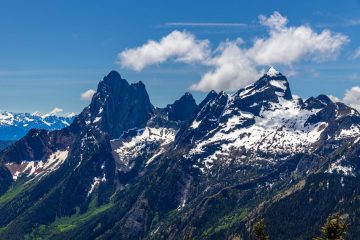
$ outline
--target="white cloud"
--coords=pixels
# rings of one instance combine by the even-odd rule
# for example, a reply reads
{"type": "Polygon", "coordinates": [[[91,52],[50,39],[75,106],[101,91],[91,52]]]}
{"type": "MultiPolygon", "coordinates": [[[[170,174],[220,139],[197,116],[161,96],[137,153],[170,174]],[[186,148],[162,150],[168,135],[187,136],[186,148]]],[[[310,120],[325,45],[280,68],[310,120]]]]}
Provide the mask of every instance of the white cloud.
{"type": "Polygon", "coordinates": [[[328,97],[332,100],[330,101],[337,102],[341,102],[342,100],[337,97],[332,95],[328,95],[328,97]]]}
{"type": "Polygon", "coordinates": [[[360,57],[360,47],[358,47],[355,51],[353,55],[352,54],[352,59],[356,59],[360,57]]]}
{"type": "Polygon", "coordinates": [[[324,30],[319,33],[314,32],[309,26],[287,27],[287,18],[282,16],[279,12],[274,12],[274,14],[268,17],[262,16],[259,17],[260,23],[269,28],[268,29],[269,37],[256,39],[253,46],[248,50],[248,54],[258,65],[287,64],[291,64],[306,57],[316,61],[321,61],[334,59],[343,45],[349,41],[348,37],[339,33],[333,33],[329,30],[324,30]]]}
{"type": "Polygon", "coordinates": [[[220,45],[212,59],[207,63],[213,67],[213,69],[204,74],[199,82],[191,86],[192,91],[193,90],[207,91],[212,90],[234,90],[245,86],[251,83],[256,79],[260,77],[260,73],[256,69],[251,60],[244,55],[246,54],[241,47],[242,41],[243,40],[239,39],[235,41],[229,41],[225,42],[220,45]]]}
{"type": "Polygon", "coordinates": [[[158,42],[151,40],[145,44],[134,49],[126,49],[118,55],[118,62],[124,67],[130,68],[139,71],[149,65],[162,63],[170,59],[173,59],[178,62],[192,63],[205,61],[209,53],[209,40],[197,40],[193,34],[186,32],[174,31],[164,37],[158,42]]]}
{"type": "Polygon", "coordinates": [[[84,92],[80,95],[81,100],[88,101],[90,101],[91,100],[93,95],[94,95],[96,91],[92,89],[90,89],[84,92]]]}
{"type": "Polygon", "coordinates": [[[303,25],[297,26],[287,26],[288,19],[277,12],[267,17],[263,15],[259,16],[259,23],[267,28],[268,37],[258,38],[247,48],[240,38],[234,41],[223,41],[215,50],[210,51],[209,40],[197,40],[194,35],[187,32],[174,31],[160,40],[159,42],[151,41],[144,45],[134,49],[127,49],[119,54],[119,62],[121,66],[133,69],[139,71],[148,65],[162,63],[170,59],[180,62],[191,63],[197,63],[209,67],[208,71],[204,73],[199,82],[191,86],[191,89],[200,91],[219,90],[232,90],[240,88],[256,80],[263,72],[262,68],[274,65],[282,65],[292,73],[296,73],[293,66],[295,63],[305,59],[313,61],[323,61],[332,60],[336,58],[342,46],[350,41],[348,37],[340,33],[334,33],[329,30],[324,30],[319,33],[315,32],[311,27],[303,25]]]}
{"type": "Polygon", "coordinates": [[[63,112],[63,109],[57,107],[56,106],[53,110],[48,113],[47,113],[43,115],[42,115],[37,112],[33,113],[33,115],[37,115],[43,117],[41,118],[45,118],[51,116],[59,115],[59,113],[63,112]]]}
{"type": "Polygon", "coordinates": [[[266,15],[260,15],[259,18],[259,23],[270,28],[271,29],[278,31],[280,31],[283,29],[284,29],[288,22],[287,18],[282,16],[279,12],[275,11],[273,14],[268,17],[264,16],[266,15]]]}
{"type": "Polygon", "coordinates": [[[52,110],[52,111],[47,114],[52,115],[56,115],[61,112],[63,112],[63,109],[56,107],[52,110]]]}
{"type": "Polygon", "coordinates": [[[337,97],[332,95],[328,95],[329,98],[334,102],[341,102],[359,111],[360,113],[360,88],[359,86],[355,86],[350,89],[346,90],[343,98],[341,99],[337,97]]]}
{"type": "Polygon", "coordinates": [[[346,104],[360,111],[360,87],[356,86],[355,86],[345,92],[345,95],[342,101],[346,104]]]}

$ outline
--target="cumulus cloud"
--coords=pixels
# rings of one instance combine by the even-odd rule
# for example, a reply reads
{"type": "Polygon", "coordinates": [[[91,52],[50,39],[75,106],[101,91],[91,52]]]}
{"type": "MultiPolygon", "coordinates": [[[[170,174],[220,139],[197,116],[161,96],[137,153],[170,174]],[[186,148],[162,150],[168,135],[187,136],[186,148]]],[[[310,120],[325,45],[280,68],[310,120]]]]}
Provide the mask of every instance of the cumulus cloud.
{"type": "Polygon", "coordinates": [[[329,98],[334,102],[342,102],[351,107],[356,109],[356,110],[360,111],[360,88],[359,86],[355,86],[350,89],[346,90],[343,98],[341,99],[337,97],[332,95],[328,95],[329,98]]]}
{"type": "Polygon", "coordinates": [[[360,111],[360,87],[356,86],[355,86],[345,92],[345,95],[342,101],[346,104],[360,111]]]}
{"type": "Polygon", "coordinates": [[[130,68],[139,71],[149,65],[162,63],[170,59],[179,62],[192,63],[205,61],[209,53],[209,40],[197,40],[193,34],[186,32],[181,32],[175,30],[157,42],[152,40],[141,46],[133,49],[126,49],[118,55],[118,62],[124,67],[130,68]]]}
{"type": "Polygon", "coordinates": [[[212,90],[234,90],[245,86],[246,85],[252,83],[256,79],[260,77],[260,72],[258,72],[253,63],[246,55],[246,51],[244,51],[241,47],[243,40],[239,39],[235,41],[228,41],[221,44],[220,45],[212,59],[207,62],[207,64],[213,66],[213,69],[204,74],[199,82],[191,86],[192,91],[193,90],[207,91],[212,90]]]}
{"type": "Polygon", "coordinates": [[[119,62],[121,66],[133,69],[139,71],[149,65],[162,63],[170,59],[180,62],[191,63],[197,63],[208,67],[208,71],[203,74],[199,82],[191,86],[191,89],[200,91],[219,90],[234,90],[245,86],[250,83],[254,82],[263,72],[264,67],[275,65],[282,65],[294,72],[293,64],[304,59],[315,61],[323,61],[332,60],[336,58],[342,46],[350,41],[348,37],[340,33],[334,33],[326,29],[318,33],[309,26],[304,25],[296,26],[288,26],[288,19],[277,12],[269,16],[259,15],[259,23],[267,28],[267,37],[257,38],[246,48],[241,38],[231,41],[227,40],[223,42],[214,50],[210,50],[210,45],[208,40],[198,40],[191,33],[175,31],[164,37],[158,42],[154,41],[150,41],[142,46],[132,49],[127,49],[119,54],[119,62]]]}
{"type": "Polygon", "coordinates": [[[84,92],[80,95],[81,100],[88,101],[90,101],[91,100],[93,95],[94,95],[96,91],[92,89],[90,89],[84,92]]]}
{"type": "Polygon", "coordinates": [[[268,17],[264,15],[260,15],[259,18],[259,23],[263,25],[269,27],[269,28],[278,31],[282,31],[280,30],[284,29],[288,22],[288,20],[287,18],[282,16],[279,12],[275,11],[273,14],[268,17]]]}
{"type": "Polygon", "coordinates": [[[341,98],[340,100],[338,97],[332,95],[328,95],[329,98],[334,102],[341,102],[341,98]]]}
{"type": "Polygon", "coordinates": [[[287,27],[288,19],[276,11],[274,14],[268,17],[264,16],[259,16],[260,23],[269,28],[268,29],[269,37],[256,39],[253,46],[248,50],[248,54],[258,65],[287,64],[291,64],[306,57],[316,61],[321,61],[334,59],[337,55],[342,45],[343,45],[349,41],[348,37],[340,33],[333,33],[329,30],[324,30],[317,34],[311,27],[302,25],[297,27],[287,27]]]}

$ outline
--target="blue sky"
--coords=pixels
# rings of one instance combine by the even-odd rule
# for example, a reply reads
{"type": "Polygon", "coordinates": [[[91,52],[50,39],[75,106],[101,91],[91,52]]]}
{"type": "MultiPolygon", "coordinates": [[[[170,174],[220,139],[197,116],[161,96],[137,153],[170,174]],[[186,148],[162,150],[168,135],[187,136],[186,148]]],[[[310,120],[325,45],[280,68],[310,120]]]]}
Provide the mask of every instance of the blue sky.
{"type": "MultiPolygon", "coordinates": [[[[214,73],[219,66],[214,63],[222,50],[216,49],[227,41],[235,44],[240,49],[251,50],[255,39],[269,40],[269,24],[259,22],[259,15],[264,15],[267,21],[277,11],[282,17],[287,19],[286,29],[304,27],[310,28],[315,37],[325,30],[330,30],[329,49],[319,49],[320,40],[316,46],[306,45],[308,50],[289,60],[283,59],[276,63],[261,61],[252,55],[251,61],[257,61],[254,71],[261,72],[270,63],[279,70],[289,74],[288,78],[294,93],[304,98],[322,93],[332,95],[342,99],[347,90],[354,90],[348,93],[347,102],[355,105],[360,96],[360,89],[352,88],[360,85],[360,58],[356,57],[356,51],[360,46],[360,1],[344,1],[339,4],[334,1],[190,1],[155,1],[15,1],[0,1],[0,94],[1,98],[0,109],[18,112],[48,112],[57,107],[67,112],[78,112],[90,102],[79,99],[82,92],[91,89],[96,89],[97,82],[111,70],[118,70],[122,76],[131,82],[144,81],[154,106],[163,106],[174,101],[190,89],[199,102],[204,96],[208,86],[190,88],[203,79],[206,72],[214,73]],[[141,70],[119,64],[118,54],[130,49],[141,47],[151,39],[157,42],[175,31],[193,37],[196,43],[207,43],[207,50],[211,52],[207,60],[182,62],[179,55],[171,55],[163,61],[145,65],[141,70]],[[331,50],[335,50],[329,57],[326,53],[331,50]],[[241,38],[242,43],[235,42],[241,38]],[[337,34],[342,38],[336,39],[337,34]],[[317,59],[318,54],[322,59],[317,59]]],[[[215,79],[218,83],[217,87],[242,86],[242,75],[229,80],[231,85],[222,84],[221,79],[215,79]]]]}

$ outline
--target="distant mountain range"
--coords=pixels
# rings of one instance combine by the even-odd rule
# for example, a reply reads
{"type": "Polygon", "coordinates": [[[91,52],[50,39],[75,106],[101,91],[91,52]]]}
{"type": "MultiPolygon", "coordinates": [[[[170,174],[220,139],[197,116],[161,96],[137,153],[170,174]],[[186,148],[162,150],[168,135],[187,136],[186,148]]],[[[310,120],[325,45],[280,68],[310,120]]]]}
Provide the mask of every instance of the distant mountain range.
{"type": "Polygon", "coordinates": [[[12,141],[17,140],[26,135],[29,130],[34,128],[37,129],[54,130],[63,128],[69,126],[72,122],[74,118],[74,114],[64,117],[47,114],[42,115],[38,113],[32,113],[34,114],[26,113],[15,113],[4,111],[0,113],[0,141],[12,141]]]}
{"type": "Polygon", "coordinates": [[[130,84],[115,71],[110,72],[99,84],[90,104],[65,128],[53,131],[33,129],[22,138],[0,153],[0,239],[233,239],[237,237],[247,240],[252,238],[252,226],[260,219],[264,219],[271,239],[287,240],[292,239],[304,240],[311,239],[319,234],[319,229],[329,214],[338,212],[350,222],[346,240],[357,239],[360,234],[360,199],[360,115],[358,111],[340,102],[334,102],[325,95],[303,99],[293,96],[287,78],[272,67],[258,81],[231,94],[211,91],[201,103],[197,104],[189,92],[165,108],[154,107],[142,82],[130,84]]]}

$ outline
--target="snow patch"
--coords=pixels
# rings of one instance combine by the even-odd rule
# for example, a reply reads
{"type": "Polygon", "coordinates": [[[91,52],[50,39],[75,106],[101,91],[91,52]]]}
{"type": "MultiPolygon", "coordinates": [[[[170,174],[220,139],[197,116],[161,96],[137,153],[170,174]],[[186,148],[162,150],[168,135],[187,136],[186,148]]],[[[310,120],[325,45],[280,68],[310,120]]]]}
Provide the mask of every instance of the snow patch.
{"type": "Polygon", "coordinates": [[[200,126],[201,121],[198,121],[194,120],[191,126],[191,128],[195,129],[198,128],[199,124],[200,126]]]}
{"type": "Polygon", "coordinates": [[[120,142],[120,146],[113,150],[118,157],[121,163],[128,168],[132,168],[130,161],[140,155],[143,151],[143,150],[147,151],[146,148],[149,144],[158,144],[159,146],[150,158],[148,159],[147,164],[151,163],[154,159],[162,153],[164,146],[170,143],[174,140],[176,133],[175,129],[169,128],[155,128],[147,127],[137,131],[137,135],[129,139],[115,140],[111,141],[120,142]]]}
{"type": "Polygon", "coordinates": [[[105,182],[107,181],[105,173],[104,173],[102,178],[96,177],[93,178],[93,181],[91,185],[90,184],[90,189],[87,194],[88,198],[91,194],[95,189],[95,188],[99,186],[101,182],[105,182]]]}
{"type": "Polygon", "coordinates": [[[287,82],[283,81],[275,80],[271,80],[270,83],[272,85],[283,90],[286,90],[287,88],[285,84],[287,82]]]}
{"type": "Polygon", "coordinates": [[[278,72],[275,68],[271,67],[270,67],[266,74],[267,75],[271,77],[274,77],[279,75],[279,70],[278,72]]]}
{"type": "Polygon", "coordinates": [[[329,173],[334,173],[341,174],[345,176],[355,176],[353,167],[349,166],[346,166],[342,165],[345,159],[346,158],[342,157],[340,158],[334,162],[330,164],[329,168],[324,172],[329,173]]]}
{"type": "Polygon", "coordinates": [[[15,163],[9,163],[5,164],[11,173],[13,177],[13,180],[16,181],[19,177],[23,176],[30,177],[36,177],[46,175],[58,169],[64,162],[67,159],[69,151],[67,150],[59,150],[54,153],[50,155],[46,161],[23,161],[19,164],[15,163]]]}
{"type": "Polygon", "coordinates": [[[309,110],[303,109],[297,100],[288,100],[280,98],[278,103],[270,103],[271,107],[261,110],[259,117],[247,112],[238,111],[237,113],[230,109],[225,109],[223,116],[231,115],[226,122],[222,122],[211,137],[201,139],[195,142],[194,146],[185,157],[190,158],[194,157],[201,159],[204,163],[206,168],[210,168],[216,160],[224,156],[228,156],[234,150],[239,150],[244,149],[251,152],[259,152],[275,154],[312,152],[311,146],[320,139],[320,135],[327,126],[327,123],[322,122],[312,125],[305,125],[309,117],[320,110],[309,110]],[[210,150],[215,148],[217,149],[210,154],[204,157],[210,150]],[[256,123],[247,126],[249,120],[256,123]]]}

